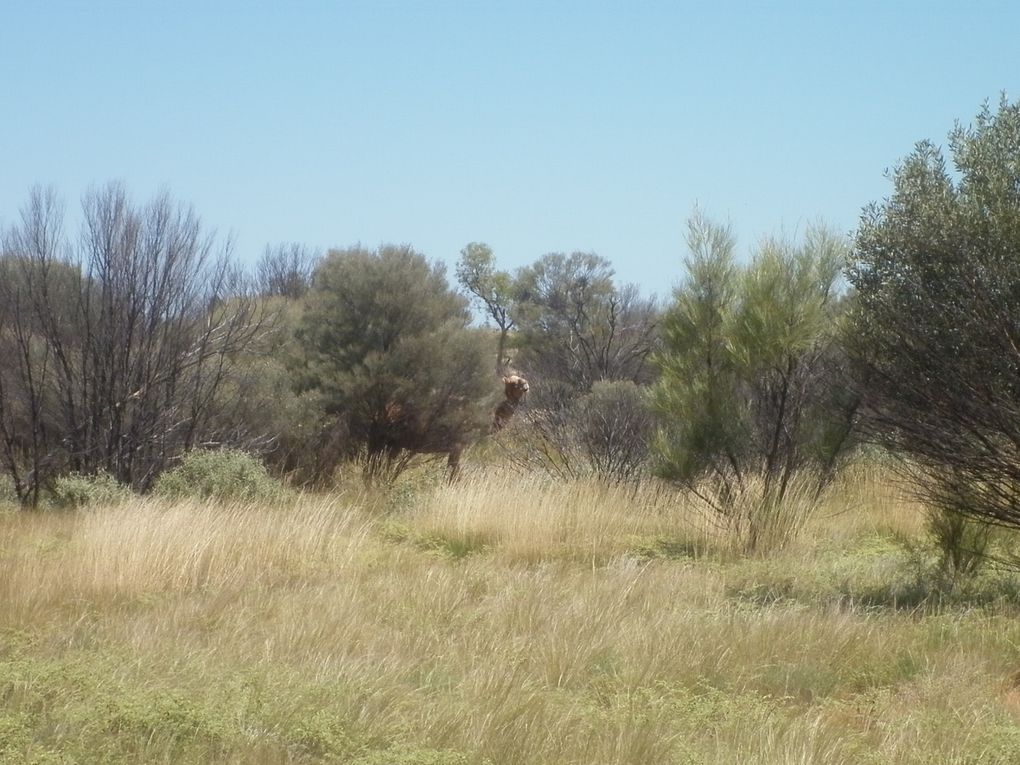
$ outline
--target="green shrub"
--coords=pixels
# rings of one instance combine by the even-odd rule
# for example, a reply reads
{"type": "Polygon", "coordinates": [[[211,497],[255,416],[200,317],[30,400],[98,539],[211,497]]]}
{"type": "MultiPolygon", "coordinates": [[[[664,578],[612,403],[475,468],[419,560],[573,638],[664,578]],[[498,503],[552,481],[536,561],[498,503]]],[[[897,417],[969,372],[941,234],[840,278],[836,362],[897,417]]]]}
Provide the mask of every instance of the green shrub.
{"type": "Polygon", "coordinates": [[[159,496],[171,499],[190,497],[251,501],[276,501],[286,498],[288,492],[277,480],[271,477],[263,464],[255,457],[237,450],[225,449],[221,450],[194,450],[186,454],[177,467],[159,477],[153,491],[159,496]]]}
{"type": "Polygon", "coordinates": [[[840,292],[840,270],[847,251],[843,237],[822,227],[809,227],[801,243],[764,239],[749,262],[740,263],[730,227],[713,224],[697,212],[689,222],[687,278],[675,293],[662,324],[662,345],[655,357],[661,373],[650,397],[660,426],[652,445],[658,475],[683,487],[739,535],[748,551],[792,539],[855,443],[854,428],[859,400],[847,387],[839,334],[847,305],[840,292]]]}
{"type": "Polygon", "coordinates": [[[120,483],[112,476],[104,471],[91,475],[86,475],[75,472],[54,479],[51,495],[51,501],[55,507],[70,509],[91,506],[115,504],[126,500],[132,496],[130,488],[120,483]]]}
{"type": "MultiPolygon", "coordinates": [[[[650,443],[654,434],[654,418],[646,397],[646,388],[625,380],[615,381],[605,380],[594,383],[588,393],[579,397],[562,387],[563,400],[553,406],[530,408],[517,416],[499,438],[500,459],[509,461],[521,472],[541,471],[559,480],[574,480],[591,477],[610,483],[635,482],[647,476],[650,443]]],[[[546,390],[545,395],[555,402],[560,394],[546,390]]]]}
{"type": "MultiPolygon", "coordinates": [[[[958,122],[948,137],[948,154],[934,141],[921,141],[891,172],[892,194],[863,210],[846,275],[854,290],[853,309],[849,316],[846,348],[857,385],[867,401],[867,415],[861,423],[869,438],[889,448],[913,468],[904,473],[915,491],[929,506],[947,511],[934,534],[954,545],[969,532],[956,515],[1007,527],[1020,527],[1020,411],[1017,407],[1017,352],[1020,330],[1015,318],[1020,310],[1020,165],[1020,103],[1010,103],[1003,94],[997,110],[987,102],[970,124],[958,122]]],[[[957,557],[949,566],[970,566],[966,559],[957,557]]]]}

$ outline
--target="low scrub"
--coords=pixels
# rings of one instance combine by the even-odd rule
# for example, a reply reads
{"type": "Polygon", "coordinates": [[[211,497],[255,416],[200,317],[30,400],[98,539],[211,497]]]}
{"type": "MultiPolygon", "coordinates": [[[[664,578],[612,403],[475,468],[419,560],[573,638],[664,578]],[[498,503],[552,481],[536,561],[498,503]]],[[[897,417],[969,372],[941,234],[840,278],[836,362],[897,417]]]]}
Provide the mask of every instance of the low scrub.
{"type": "Polygon", "coordinates": [[[287,499],[288,492],[277,480],[270,476],[264,465],[256,458],[241,451],[225,449],[221,450],[194,450],[185,455],[180,464],[174,469],[160,476],[156,483],[154,491],[157,496],[169,499],[195,498],[233,501],[272,502],[287,499]]]}
{"type": "Polygon", "coordinates": [[[111,475],[102,471],[92,475],[85,475],[78,473],[72,473],[56,478],[51,491],[51,500],[54,506],[63,509],[75,509],[89,506],[110,505],[126,501],[133,496],[129,487],[119,482],[111,475]]]}
{"type": "Polygon", "coordinates": [[[504,458],[522,472],[540,472],[558,479],[573,480],[592,478],[611,484],[636,483],[649,477],[649,445],[652,439],[655,423],[644,389],[629,381],[602,381],[594,384],[590,392],[567,405],[529,410],[517,419],[499,439],[504,458]]]}

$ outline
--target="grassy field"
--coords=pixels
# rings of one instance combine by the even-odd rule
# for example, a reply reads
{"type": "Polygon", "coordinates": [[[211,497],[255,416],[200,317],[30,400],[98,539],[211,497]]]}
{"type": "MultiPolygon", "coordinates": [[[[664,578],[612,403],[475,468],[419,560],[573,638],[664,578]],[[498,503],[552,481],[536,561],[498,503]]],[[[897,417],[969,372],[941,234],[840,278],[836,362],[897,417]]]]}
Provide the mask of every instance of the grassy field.
{"type": "Polygon", "coordinates": [[[15,763],[355,763],[359,765],[730,763],[1018,763],[1020,752],[1020,577],[992,567],[950,589],[939,582],[924,536],[923,514],[876,472],[861,470],[847,477],[786,547],[753,556],[737,553],[729,534],[675,495],[649,486],[635,490],[487,475],[469,477],[452,487],[412,480],[385,494],[356,489],[276,507],[144,501],[77,513],[0,513],[0,761],[15,763]]]}

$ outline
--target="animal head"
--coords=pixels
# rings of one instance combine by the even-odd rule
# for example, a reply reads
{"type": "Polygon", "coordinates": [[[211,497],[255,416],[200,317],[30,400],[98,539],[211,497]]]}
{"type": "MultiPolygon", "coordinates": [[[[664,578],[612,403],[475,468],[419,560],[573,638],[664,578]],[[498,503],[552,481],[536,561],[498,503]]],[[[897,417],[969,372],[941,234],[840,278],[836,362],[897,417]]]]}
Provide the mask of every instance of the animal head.
{"type": "Polygon", "coordinates": [[[520,402],[529,391],[529,383],[524,377],[514,374],[503,377],[506,399],[515,403],[520,402]]]}

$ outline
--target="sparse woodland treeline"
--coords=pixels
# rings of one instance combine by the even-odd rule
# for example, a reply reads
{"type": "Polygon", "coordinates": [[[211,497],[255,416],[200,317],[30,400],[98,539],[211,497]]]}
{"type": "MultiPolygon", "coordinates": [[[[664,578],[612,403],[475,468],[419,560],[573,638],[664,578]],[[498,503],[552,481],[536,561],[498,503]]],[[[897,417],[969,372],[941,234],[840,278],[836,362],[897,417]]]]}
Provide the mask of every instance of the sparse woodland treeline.
{"type": "Polygon", "coordinates": [[[52,191],[36,190],[3,231],[0,273],[0,464],[17,502],[37,507],[60,475],[105,475],[143,492],[191,449],[232,447],[257,455],[277,474],[300,486],[324,486],[352,465],[376,477],[394,475],[415,457],[453,439],[482,444],[474,460],[517,470],[622,482],[655,476],[699,497],[706,507],[745,525],[749,547],[789,502],[811,502],[862,447],[889,456],[941,517],[1020,525],[1020,105],[1002,101],[949,134],[948,155],[934,143],[921,143],[891,172],[892,194],[866,208],[854,237],[812,226],[797,241],[764,240],[747,253],[739,251],[729,228],[697,212],[688,220],[685,255],[665,277],[679,286],[660,303],[617,281],[611,263],[594,253],[550,253],[511,273],[485,243],[470,243],[461,251],[452,282],[443,267],[407,246],[338,249],[319,255],[298,244],[269,248],[254,269],[242,270],[229,242],[216,238],[191,208],[164,194],[141,204],[115,183],[85,194],[79,231],[68,231],[61,199],[52,191]],[[503,375],[514,371],[531,381],[528,405],[506,433],[485,436],[503,375]]]}

